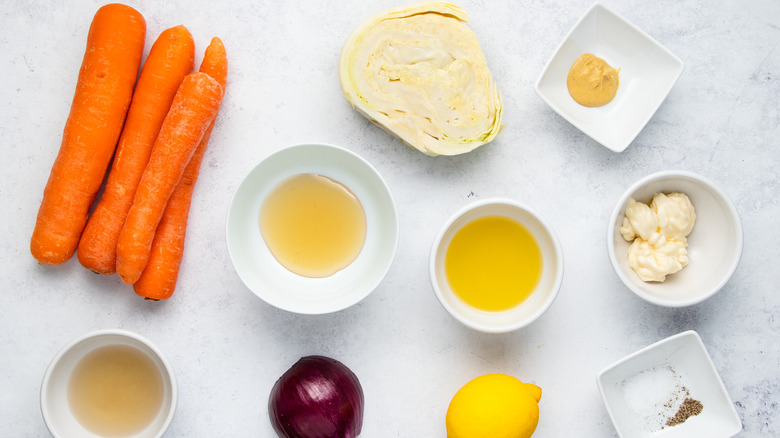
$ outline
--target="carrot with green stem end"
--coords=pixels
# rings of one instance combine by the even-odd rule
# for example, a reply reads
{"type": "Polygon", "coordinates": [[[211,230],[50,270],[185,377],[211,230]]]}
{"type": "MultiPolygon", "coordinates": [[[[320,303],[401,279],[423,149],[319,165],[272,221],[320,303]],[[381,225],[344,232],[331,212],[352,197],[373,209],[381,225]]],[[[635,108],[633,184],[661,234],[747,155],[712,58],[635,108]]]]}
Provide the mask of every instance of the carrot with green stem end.
{"type": "MultiPolygon", "coordinates": [[[[148,262],[140,277],[133,285],[136,294],[150,300],[169,299],[174,292],[182,259],[189,211],[195,183],[199,175],[199,169],[215,123],[212,121],[186,168],[182,177],[169,200],[155,234],[148,262]]],[[[216,79],[225,90],[227,78],[228,64],[224,46],[219,38],[214,37],[205,52],[200,71],[216,79]]]]}
{"type": "Polygon", "coordinates": [[[122,129],[131,99],[143,53],[146,25],[143,16],[133,8],[119,4],[109,4],[98,9],[90,25],[85,53],[79,73],[71,109],[63,133],[62,142],[44,191],[30,245],[31,254],[42,264],[60,264],[70,259],[75,252],[89,216],[89,210],[101,186],[122,129]]]}
{"type": "Polygon", "coordinates": [[[150,157],[152,147],[179,86],[186,75],[191,72],[194,60],[194,42],[190,33],[184,26],[180,25],[162,32],[153,45],[141,71],[104,191],[100,200],[88,221],[80,240],[78,250],[78,259],[84,267],[101,274],[113,274],[116,270],[116,248],[118,237],[132,203],[136,188],[150,157]]]}
{"type": "Polygon", "coordinates": [[[120,232],[117,244],[117,272],[124,283],[131,284],[136,283],[147,263],[154,235],[168,201],[204,134],[215,117],[223,96],[223,88],[217,81],[205,73],[195,72],[186,76],[179,88],[154,144],[149,161],[140,180],[124,225],[120,232]]]}

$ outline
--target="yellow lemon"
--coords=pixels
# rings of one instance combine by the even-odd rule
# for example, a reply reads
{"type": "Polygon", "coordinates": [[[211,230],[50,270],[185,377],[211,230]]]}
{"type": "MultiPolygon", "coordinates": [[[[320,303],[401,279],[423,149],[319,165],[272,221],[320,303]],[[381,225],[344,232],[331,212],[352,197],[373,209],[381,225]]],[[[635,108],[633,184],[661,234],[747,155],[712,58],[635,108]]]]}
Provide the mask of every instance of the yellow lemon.
{"type": "Polygon", "coordinates": [[[475,378],[462,387],[454,396],[449,406],[446,416],[447,438],[530,438],[537,426],[539,418],[538,402],[542,392],[538,386],[521,382],[517,378],[503,374],[489,374],[475,378]]]}

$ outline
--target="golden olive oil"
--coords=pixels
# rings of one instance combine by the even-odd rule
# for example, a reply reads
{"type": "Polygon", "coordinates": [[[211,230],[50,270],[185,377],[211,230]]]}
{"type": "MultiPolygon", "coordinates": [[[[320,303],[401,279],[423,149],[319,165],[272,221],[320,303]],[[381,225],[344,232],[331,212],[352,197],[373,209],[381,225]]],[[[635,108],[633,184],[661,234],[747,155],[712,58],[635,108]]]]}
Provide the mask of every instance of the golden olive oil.
{"type": "Polygon", "coordinates": [[[516,306],[528,298],[539,281],[542,269],[542,257],[540,249],[532,234],[517,221],[501,216],[484,216],[467,223],[455,233],[446,251],[445,258],[445,271],[448,282],[455,295],[468,305],[483,311],[504,311],[516,306]]]}
{"type": "Polygon", "coordinates": [[[78,362],[68,382],[67,395],[69,406],[75,417],[81,425],[95,434],[107,437],[117,437],[133,435],[147,427],[156,417],[161,409],[164,396],[163,380],[159,368],[146,354],[131,346],[117,344],[96,348],[78,362]]]}
{"type": "Polygon", "coordinates": [[[284,181],[270,193],[262,205],[259,219],[261,234],[269,249],[278,262],[292,272],[305,277],[318,278],[328,277],[345,268],[357,258],[364,244],[366,233],[366,218],[361,202],[346,186],[335,180],[319,174],[308,173],[296,175],[284,181]]]}

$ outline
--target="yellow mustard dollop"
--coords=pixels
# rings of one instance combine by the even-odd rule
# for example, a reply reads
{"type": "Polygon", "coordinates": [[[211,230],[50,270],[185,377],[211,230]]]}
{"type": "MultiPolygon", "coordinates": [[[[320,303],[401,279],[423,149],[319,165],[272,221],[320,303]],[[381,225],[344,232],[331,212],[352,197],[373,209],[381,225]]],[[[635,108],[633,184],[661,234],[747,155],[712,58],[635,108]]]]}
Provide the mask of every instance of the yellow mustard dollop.
{"type": "Polygon", "coordinates": [[[597,107],[605,105],[612,101],[617,92],[619,84],[619,72],[602,59],[587,52],[577,59],[571,67],[567,80],[568,90],[573,99],[581,105],[589,107],[597,107]]]}

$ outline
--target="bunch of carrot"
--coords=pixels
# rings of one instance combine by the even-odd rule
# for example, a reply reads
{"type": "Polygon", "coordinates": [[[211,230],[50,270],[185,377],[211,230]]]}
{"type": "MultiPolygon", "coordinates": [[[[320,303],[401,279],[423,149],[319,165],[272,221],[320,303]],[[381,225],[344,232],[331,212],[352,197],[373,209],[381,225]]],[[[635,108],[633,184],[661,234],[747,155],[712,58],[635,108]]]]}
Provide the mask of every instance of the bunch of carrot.
{"type": "Polygon", "coordinates": [[[199,72],[191,72],[194,61],[194,43],[190,32],[182,25],[165,30],[154,43],[138,76],[146,33],[145,20],[139,12],[127,5],[109,4],[100,8],[93,18],[70,112],[65,127],[61,146],[47,182],[31,240],[31,252],[40,264],[62,264],[78,252],[78,260],[87,268],[101,274],[118,273],[124,283],[132,284],[137,295],[154,300],[166,299],[173,295],[183,254],[186,226],[193,189],[224,93],[227,75],[227,56],[221,40],[215,37],[207,48],[199,72]],[[90,216],[89,211],[107,174],[104,193],[90,216]]]}

